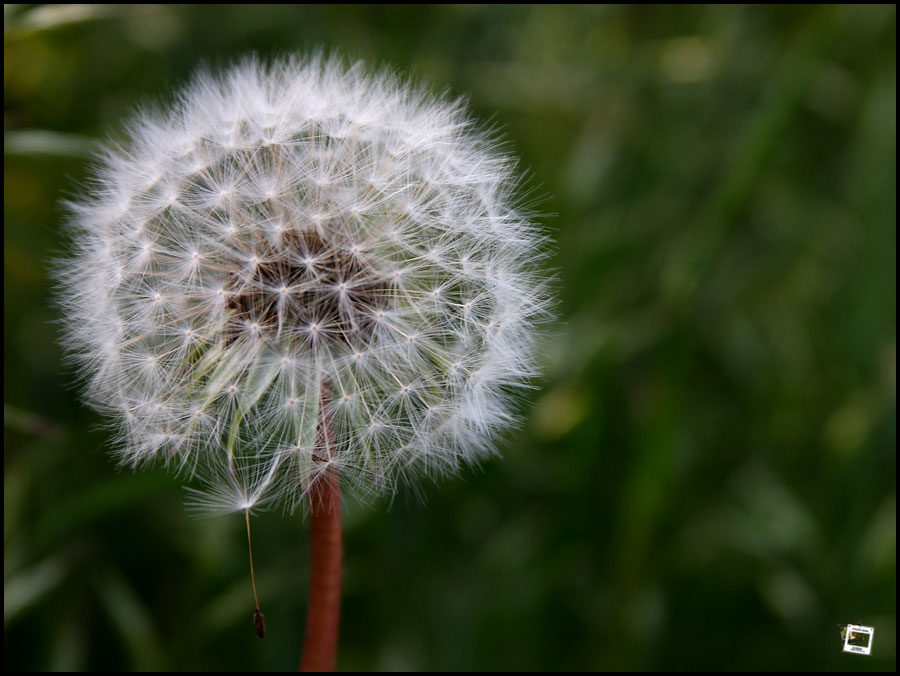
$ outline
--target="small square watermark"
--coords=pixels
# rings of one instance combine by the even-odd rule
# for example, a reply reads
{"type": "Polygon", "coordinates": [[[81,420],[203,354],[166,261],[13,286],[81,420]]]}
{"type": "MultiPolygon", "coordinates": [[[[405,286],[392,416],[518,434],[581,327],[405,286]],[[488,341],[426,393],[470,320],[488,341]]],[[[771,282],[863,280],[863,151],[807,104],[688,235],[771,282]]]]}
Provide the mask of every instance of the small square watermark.
{"type": "Polygon", "coordinates": [[[874,632],[874,627],[855,624],[847,624],[845,625],[839,625],[843,644],[843,651],[846,652],[864,655],[870,655],[872,648],[874,632]]]}

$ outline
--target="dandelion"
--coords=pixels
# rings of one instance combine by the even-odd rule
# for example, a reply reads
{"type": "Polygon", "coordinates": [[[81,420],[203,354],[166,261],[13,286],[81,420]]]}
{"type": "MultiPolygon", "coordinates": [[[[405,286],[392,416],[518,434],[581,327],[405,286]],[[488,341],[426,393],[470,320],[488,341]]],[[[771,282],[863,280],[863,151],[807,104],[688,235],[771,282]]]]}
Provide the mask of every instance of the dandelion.
{"type": "Polygon", "coordinates": [[[130,123],[127,143],[104,151],[84,200],[70,204],[74,254],[62,264],[58,282],[65,315],[66,343],[86,378],[86,400],[115,421],[118,460],[131,468],[158,462],[204,483],[194,502],[202,510],[225,512],[272,506],[311,509],[315,532],[318,512],[339,515],[338,482],[362,496],[384,493],[426,477],[448,475],[493,453],[497,436],[516,421],[513,397],[535,374],[535,325],[547,316],[548,294],[539,268],[543,238],[518,205],[514,162],[473,126],[462,103],[435,97],[387,73],[368,74],[362,66],[316,56],[263,63],[250,58],[220,76],[200,72],[166,111],[146,111],[130,123]]]}

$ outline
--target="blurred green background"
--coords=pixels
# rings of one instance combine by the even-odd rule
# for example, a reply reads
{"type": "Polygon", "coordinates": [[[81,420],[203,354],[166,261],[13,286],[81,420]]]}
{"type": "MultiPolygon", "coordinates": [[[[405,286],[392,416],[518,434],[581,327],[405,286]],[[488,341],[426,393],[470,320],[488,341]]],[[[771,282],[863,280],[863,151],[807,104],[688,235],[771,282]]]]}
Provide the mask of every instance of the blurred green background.
{"type": "Polygon", "coordinates": [[[72,373],[62,365],[48,280],[49,261],[64,247],[61,199],[77,189],[95,141],[118,133],[133,106],[168,95],[201,62],[223,65],[253,49],[264,56],[320,48],[407,72],[437,89],[468,95],[475,116],[499,127],[527,173],[530,190],[555,241],[560,314],[544,349],[545,379],[526,407],[527,425],[503,444],[503,458],[437,486],[423,486],[424,506],[407,490],[390,501],[346,505],[346,582],[339,664],[342,670],[891,669],[896,668],[896,9],[892,6],[641,7],[87,6],[4,6],[4,235],[4,670],[291,670],[298,662],[304,625],[308,561],[307,527],[300,518],[265,513],[254,520],[254,551],[268,638],[255,638],[242,518],[193,520],[184,513],[182,486],[162,471],[118,472],[107,453],[110,434],[78,399],[72,373]],[[841,654],[838,622],[875,625],[873,657],[841,654]]]}

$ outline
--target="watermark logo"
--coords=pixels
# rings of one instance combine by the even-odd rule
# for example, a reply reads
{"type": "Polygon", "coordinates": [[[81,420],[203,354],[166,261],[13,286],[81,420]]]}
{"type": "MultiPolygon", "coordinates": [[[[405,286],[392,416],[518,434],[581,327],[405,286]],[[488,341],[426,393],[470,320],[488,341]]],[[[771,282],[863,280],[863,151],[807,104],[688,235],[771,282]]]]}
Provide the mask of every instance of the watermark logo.
{"type": "Polygon", "coordinates": [[[870,655],[872,648],[874,632],[874,627],[855,624],[842,624],[837,626],[839,626],[843,645],[843,651],[846,652],[864,655],[870,655]]]}

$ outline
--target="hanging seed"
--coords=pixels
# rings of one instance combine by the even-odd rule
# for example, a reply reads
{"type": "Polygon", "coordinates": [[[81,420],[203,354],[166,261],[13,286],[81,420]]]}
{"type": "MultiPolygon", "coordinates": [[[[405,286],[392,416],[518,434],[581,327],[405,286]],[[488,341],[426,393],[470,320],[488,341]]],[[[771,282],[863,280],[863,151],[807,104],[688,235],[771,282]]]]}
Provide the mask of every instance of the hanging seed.
{"type": "Polygon", "coordinates": [[[254,614],[254,624],[255,630],[259,638],[262,639],[265,637],[266,630],[265,619],[263,615],[258,608],[254,614]]]}

